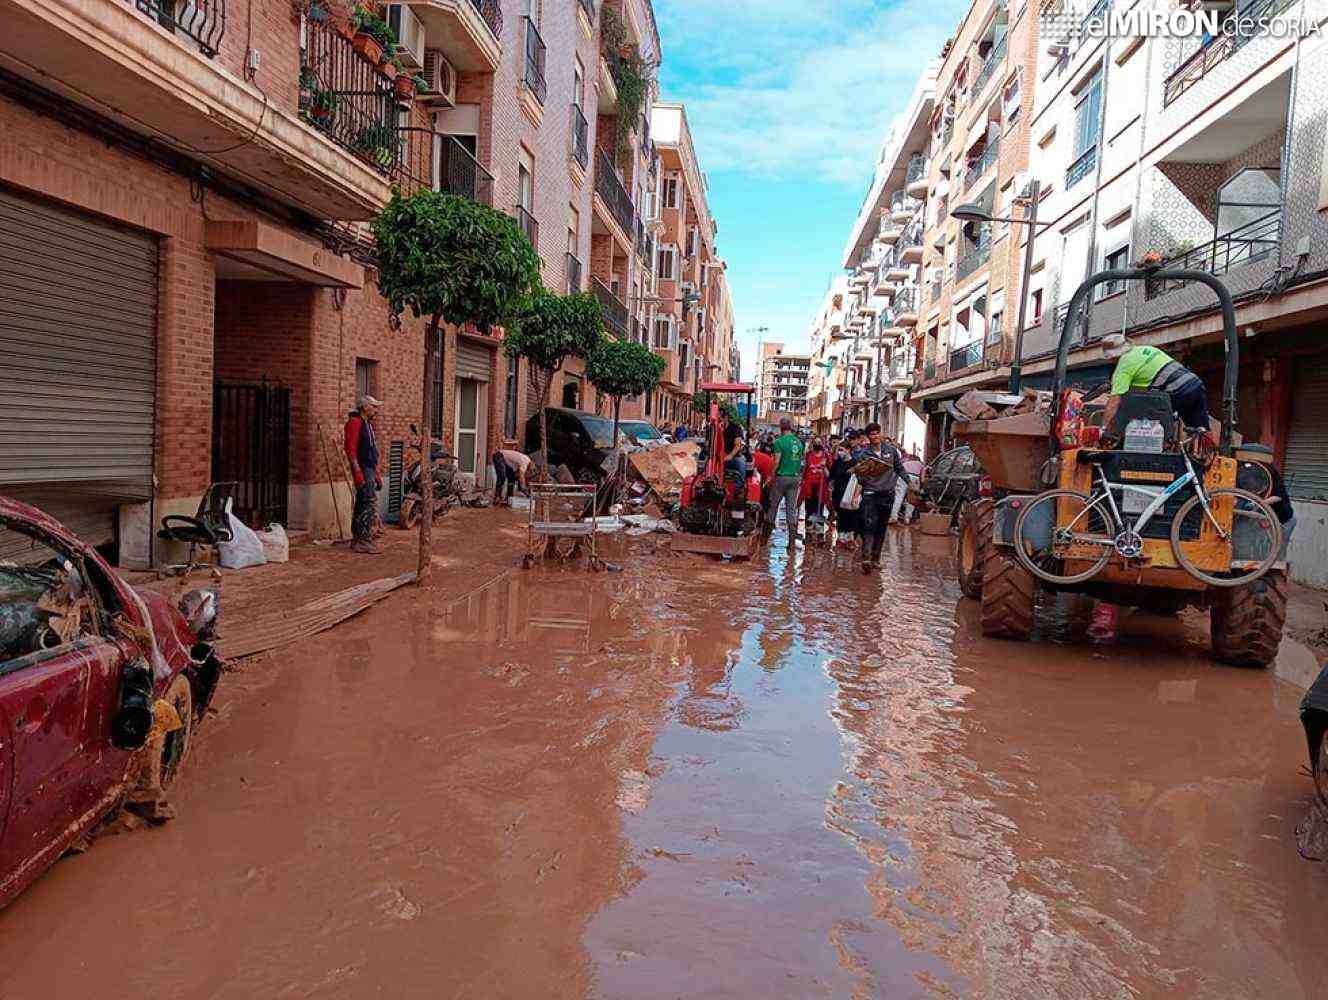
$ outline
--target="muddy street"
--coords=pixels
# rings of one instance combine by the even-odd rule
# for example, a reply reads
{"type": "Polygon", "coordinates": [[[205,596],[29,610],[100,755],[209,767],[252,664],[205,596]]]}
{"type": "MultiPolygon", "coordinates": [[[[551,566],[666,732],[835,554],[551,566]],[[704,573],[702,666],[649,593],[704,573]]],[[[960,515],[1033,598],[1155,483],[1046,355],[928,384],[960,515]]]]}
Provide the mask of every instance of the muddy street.
{"type": "MultiPolygon", "coordinates": [[[[1025,646],[981,639],[972,602],[956,604],[949,541],[891,532],[881,577],[861,577],[843,555],[775,546],[750,567],[639,553],[621,573],[499,572],[447,605],[404,591],[343,626],[229,675],[176,802],[179,818],[161,828],[113,836],[62,862],[0,915],[0,997],[700,997],[1103,996],[1312,997],[1328,994],[1323,870],[1298,858],[1293,831],[1309,800],[1295,686],[1277,674],[1214,667],[1195,624],[1128,616],[1120,646],[1096,649],[1081,642],[1081,608],[1055,608],[1042,638],[1025,646]]],[[[1305,668],[1288,644],[1286,672],[1305,668]]]]}

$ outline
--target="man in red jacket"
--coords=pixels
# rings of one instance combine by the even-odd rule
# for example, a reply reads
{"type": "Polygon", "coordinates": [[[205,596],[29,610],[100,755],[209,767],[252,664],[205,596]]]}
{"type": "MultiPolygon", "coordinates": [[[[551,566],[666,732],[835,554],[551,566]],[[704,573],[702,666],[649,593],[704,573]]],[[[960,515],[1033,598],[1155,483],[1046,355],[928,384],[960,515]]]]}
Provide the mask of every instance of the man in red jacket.
{"type": "Polygon", "coordinates": [[[379,454],[373,420],[381,404],[373,396],[365,395],[359,398],[358,408],[350,414],[346,424],[344,446],[353,473],[355,488],[355,502],[352,520],[352,551],[377,555],[379,550],[372,542],[377,492],[382,489],[382,480],[379,471],[379,454]]]}

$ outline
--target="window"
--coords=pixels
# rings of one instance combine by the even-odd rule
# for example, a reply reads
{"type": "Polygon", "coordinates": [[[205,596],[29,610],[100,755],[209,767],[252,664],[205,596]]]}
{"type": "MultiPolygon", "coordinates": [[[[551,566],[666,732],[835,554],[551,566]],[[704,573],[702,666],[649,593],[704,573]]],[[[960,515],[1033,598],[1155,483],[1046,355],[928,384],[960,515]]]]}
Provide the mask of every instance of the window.
{"type": "Polygon", "coordinates": [[[519,154],[518,180],[519,202],[520,207],[533,214],[533,185],[534,159],[530,151],[522,147],[519,154]]]}
{"type": "Polygon", "coordinates": [[[686,251],[685,256],[690,259],[696,255],[696,249],[698,230],[692,227],[687,234],[686,251]]]}
{"type": "Polygon", "coordinates": [[[677,281],[677,262],[676,247],[661,247],[659,251],[658,272],[659,279],[673,281],[677,281]]]}
{"type": "Polygon", "coordinates": [[[563,384],[562,405],[567,408],[578,409],[580,400],[581,390],[580,380],[578,376],[569,374],[563,384]]]}
{"type": "Polygon", "coordinates": [[[1007,128],[1018,121],[1021,110],[1021,100],[1019,84],[1019,78],[1017,75],[1004,92],[1003,111],[1005,124],[1007,128]]]}
{"type": "Polygon", "coordinates": [[[1101,112],[1101,71],[1099,68],[1079,91],[1075,111],[1075,137],[1071,165],[1066,177],[1066,189],[1072,187],[1075,183],[1092,170],[1096,160],[1096,148],[1098,143],[1101,112]]]}
{"type": "Polygon", "coordinates": [[[584,89],[585,71],[579,56],[575,58],[574,69],[574,76],[572,102],[576,107],[581,108],[584,106],[584,89]]]}
{"type": "Polygon", "coordinates": [[[503,433],[506,439],[515,439],[517,434],[519,378],[519,357],[509,354],[507,364],[507,380],[505,388],[503,433]]]}
{"type": "Polygon", "coordinates": [[[673,209],[678,208],[678,180],[676,176],[669,176],[664,179],[663,188],[663,207],[673,209]]]}
{"type": "Polygon", "coordinates": [[[568,237],[567,252],[572,256],[579,259],[579,235],[580,225],[578,209],[573,205],[569,205],[568,228],[568,237]]]}
{"type": "Polygon", "coordinates": [[[652,414],[655,392],[652,390],[647,393],[645,399],[645,407],[644,412],[647,417],[651,416],[652,414]]]}
{"type": "Polygon", "coordinates": [[[1043,311],[1043,289],[1039,288],[1032,292],[1030,303],[1032,315],[1031,324],[1035,325],[1040,323],[1043,311]]]}
{"type": "Polygon", "coordinates": [[[356,385],[356,401],[358,406],[358,399],[364,395],[378,397],[378,361],[362,358],[357,358],[355,363],[356,385]]]}
{"type": "Polygon", "coordinates": [[[672,317],[660,317],[655,320],[654,329],[654,339],[653,348],[663,350],[671,350],[674,346],[672,317]]]}
{"type": "MultiPolygon", "coordinates": [[[[1123,269],[1129,267],[1129,258],[1130,248],[1128,243],[1105,254],[1103,260],[1103,270],[1109,270],[1123,269]]],[[[1098,285],[1098,298],[1101,299],[1116,294],[1125,290],[1125,282],[1120,280],[1112,280],[1098,285]]]]}

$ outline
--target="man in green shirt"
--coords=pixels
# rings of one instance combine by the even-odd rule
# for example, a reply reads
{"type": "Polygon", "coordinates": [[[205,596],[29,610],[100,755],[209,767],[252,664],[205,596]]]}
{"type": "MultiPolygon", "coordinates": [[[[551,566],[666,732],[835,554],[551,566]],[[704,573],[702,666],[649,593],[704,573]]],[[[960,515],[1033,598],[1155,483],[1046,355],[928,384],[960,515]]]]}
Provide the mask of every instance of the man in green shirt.
{"type": "Polygon", "coordinates": [[[1132,390],[1146,389],[1169,392],[1172,406],[1187,428],[1210,429],[1206,390],[1201,379],[1187,368],[1156,347],[1142,345],[1130,346],[1123,334],[1115,334],[1104,339],[1106,356],[1118,358],[1111,382],[1111,395],[1104,413],[1104,427],[1112,428],[1123,395],[1132,390]]]}
{"type": "Polygon", "coordinates": [[[805,442],[793,432],[791,418],[785,417],[780,420],[781,435],[772,443],[772,451],[776,459],[775,479],[770,494],[769,529],[773,530],[776,525],[781,499],[785,506],[785,514],[788,530],[789,545],[793,546],[798,537],[798,527],[800,515],[799,498],[805,449],[805,442]]]}

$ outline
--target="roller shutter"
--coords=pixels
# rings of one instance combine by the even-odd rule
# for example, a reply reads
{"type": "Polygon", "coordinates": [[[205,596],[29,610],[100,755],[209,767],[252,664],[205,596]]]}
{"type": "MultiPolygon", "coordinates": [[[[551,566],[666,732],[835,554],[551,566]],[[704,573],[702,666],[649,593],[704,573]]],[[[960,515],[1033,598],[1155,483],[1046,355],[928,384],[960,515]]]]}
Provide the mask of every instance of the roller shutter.
{"type": "Polygon", "coordinates": [[[105,536],[117,502],[149,499],[152,493],[156,315],[157,309],[158,249],[155,237],[104,223],[92,217],[0,188],[0,352],[5,372],[0,400],[0,493],[27,494],[38,484],[60,484],[66,518],[97,510],[98,523],[84,525],[86,535],[105,536]]]}
{"type": "Polygon", "coordinates": [[[492,347],[462,338],[458,338],[456,376],[458,378],[489,382],[491,377],[494,351],[492,347]]]}
{"type": "Polygon", "coordinates": [[[1296,360],[1284,472],[1289,494],[1296,500],[1328,501],[1328,353],[1296,360]]]}

